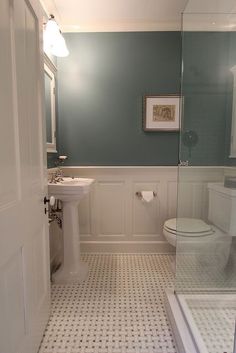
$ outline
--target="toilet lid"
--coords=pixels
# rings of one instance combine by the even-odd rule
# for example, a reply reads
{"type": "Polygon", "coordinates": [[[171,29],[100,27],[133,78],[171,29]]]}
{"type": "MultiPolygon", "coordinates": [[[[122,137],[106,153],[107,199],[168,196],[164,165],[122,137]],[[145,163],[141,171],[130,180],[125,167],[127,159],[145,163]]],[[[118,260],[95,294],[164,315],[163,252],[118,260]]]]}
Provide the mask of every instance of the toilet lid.
{"type": "Polygon", "coordinates": [[[203,234],[207,233],[212,232],[212,230],[211,226],[206,223],[202,220],[201,219],[187,218],[178,218],[178,220],[175,218],[171,219],[170,219],[165,222],[165,228],[166,228],[173,232],[182,233],[199,234],[199,233],[203,234]]]}

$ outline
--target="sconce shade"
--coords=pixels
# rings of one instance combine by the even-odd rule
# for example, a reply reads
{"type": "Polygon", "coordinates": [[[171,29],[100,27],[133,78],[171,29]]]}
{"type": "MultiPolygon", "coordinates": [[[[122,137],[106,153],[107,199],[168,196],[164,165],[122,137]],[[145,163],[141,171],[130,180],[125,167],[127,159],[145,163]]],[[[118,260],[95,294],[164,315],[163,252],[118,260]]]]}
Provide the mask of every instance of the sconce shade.
{"type": "Polygon", "coordinates": [[[54,18],[50,18],[46,24],[44,30],[44,37],[43,35],[44,41],[44,51],[58,57],[65,57],[69,55],[69,53],[65,40],[60,31],[60,29],[54,18]]]}

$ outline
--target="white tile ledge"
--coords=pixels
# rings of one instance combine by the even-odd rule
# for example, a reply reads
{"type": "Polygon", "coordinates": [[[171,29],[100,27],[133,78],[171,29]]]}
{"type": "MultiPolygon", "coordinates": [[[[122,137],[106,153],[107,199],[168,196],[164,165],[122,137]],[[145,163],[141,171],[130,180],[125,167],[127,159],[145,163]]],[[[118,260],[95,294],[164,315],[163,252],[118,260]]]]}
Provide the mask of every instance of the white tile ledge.
{"type": "Polygon", "coordinates": [[[175,338],[178,350],[178,353],[199,353],[195,345],[184,317],[179,305],[177,298],[172,289],[166,289],[165,294],[166,295],[165,299],[165,303],[166,309],[171,325],[175,338]]]}

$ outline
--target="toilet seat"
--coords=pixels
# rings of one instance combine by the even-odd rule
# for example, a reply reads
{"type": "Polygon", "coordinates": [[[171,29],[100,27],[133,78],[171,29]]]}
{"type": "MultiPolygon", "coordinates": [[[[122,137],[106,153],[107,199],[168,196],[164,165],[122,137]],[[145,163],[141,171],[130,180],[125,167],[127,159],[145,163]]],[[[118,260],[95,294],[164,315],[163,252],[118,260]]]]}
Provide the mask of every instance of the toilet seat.
{"type": "Polygon", "coordinates": [[[171,245],[176,246],[176,240],[181,238],[185,241],[194,241],[194,239],[198,242],[206,241],[210,240],[212,236],[215,236],[215,232],[214,227],[206,223],[201,219],[185,218],[180,218],[178,219],[174,218],[166,221],[163,228],[163,233],[167,240],[171,245]]]}
{"type": "Polygon", "coordinates": [[[211,226],[200,219],[188,218],[180,218],[178,219],[174,218],[166,221],[164,225],[164,230],[165,230],[170,233],[177,236],[192,237],[201,237],[205,236],[212,235],[214,232],[211,226]]]}

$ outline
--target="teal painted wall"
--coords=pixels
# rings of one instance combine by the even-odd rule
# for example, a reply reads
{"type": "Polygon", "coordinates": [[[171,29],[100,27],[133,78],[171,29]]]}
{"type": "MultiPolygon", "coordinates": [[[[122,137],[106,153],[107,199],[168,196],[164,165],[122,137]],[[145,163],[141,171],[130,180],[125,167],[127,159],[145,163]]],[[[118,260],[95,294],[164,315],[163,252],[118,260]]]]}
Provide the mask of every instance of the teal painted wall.
{"type": "Polygon", "coordinates": [[[232,110],[232,101],[233,77],[230,68],[236,64],[236,34],[227,32],[185,32],[183,35],[183,51],[182,51],[184,67],[183,82],[184,110],[183,131],[194,130],[198,136],[198,141],[197,145],[193,147],[190,156],[188,148],[181,143],[180,155],[182,160],[189,160],[191,165],[234,165],[236,160],[228,158],[230,147],[230,137],[232,110]]]}
{"type": "Polygon", "coordinates": [[[59,58],[57,62],[58,66],[58,144],[59,154],[65,154],[69,156],[67,165],[176,165],[178,161],[178,132],[144,132],[142,128],[142,99],[145,94],[175,94],[180,92],[180,72],[181,38],[180,32],[136,32],[134,33],[82,33],[64,34],[70,53],[67,58],[59,58]]]}
{"type": "MultiPolygon", "coordinates": [[[[180,56],[181,40],[179,32],[141,32],[139,33],[109,33],[67,34],[66,38],[70,52],[70,57],[58,59],[58,92],[59,96],[58,113],[58,149],[60,154],[69,154],[68,165],[176,165],[178,160],[178,133],[147,133],[142,130],[142,97],[146,94],[179,93],[180,56]]],[[[183,37],[183,47],[184,75],[183,79],[184,111],[183,131],[194,130],[198,136],[198,144],[192,149],[190,158],[188,148],[181,143],[181,160],[189,159],[191,165],[236,165],[236,159],[229,158],[232,102],[233,77],[229,69],[236,64],[236,34],[227,32],[184,32],[183,37]]],[[[48,155],[48,166],[54,166],[55,154],[48,155]]]]}
{"type": "MultiPolygon", "coordinates": [[[[226,109],[226,115],[227,117],[226,122],[226,126],[225,137],[226,135],[225,144],[225,165],[230,166],[236,166],[236,158],[229,158],[230,150],[231,134],[232,116],[232,112],[233,90],[233,76],[230,72],[228,82],[228,91],[226,109]]],[[[228,59],[228,67],[229,69],[236,65],[236,33],[231,31],[228,35],[229,54],[228,59]]]]}
{"type": "Polygon", "coordinates": [[[53,153],[49,152],[48,154],[47,152],[47,167],[50,168],[54,168],[55,166],[55,161],[56,161],[58,157],[58,153],[53,153]]]}

